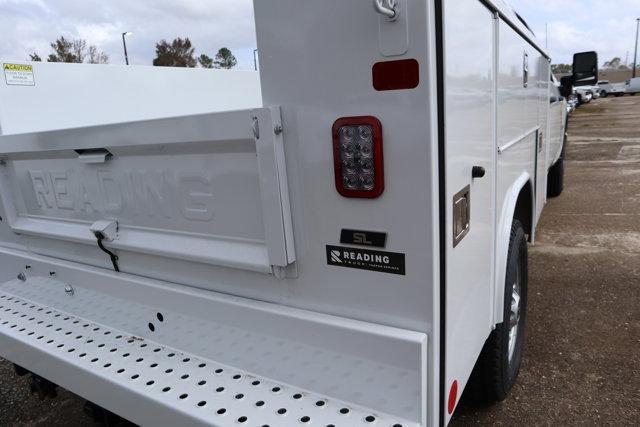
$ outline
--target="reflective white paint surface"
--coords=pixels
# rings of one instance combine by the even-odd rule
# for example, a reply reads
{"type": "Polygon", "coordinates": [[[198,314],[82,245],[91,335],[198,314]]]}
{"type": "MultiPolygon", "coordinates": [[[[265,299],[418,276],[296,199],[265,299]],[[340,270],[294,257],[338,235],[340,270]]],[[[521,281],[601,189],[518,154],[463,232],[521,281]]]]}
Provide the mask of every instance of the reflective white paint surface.
{"type": "Polygon", "coordinates": [[[28,64],[33,67],[35,86],[5,85],[4,76],[0,76],[0,133],[5,135],[82,127],[151,119],[262,107],[262,101],[258,72],[165,67],[101,65],[97,64],[70,64],[39,62],[16,62],[3,57],[0,63],[28,64]]]}
{"type": "Polygon", "coordinates": [[[495,20],[493,14],[479,2],[464,3],[445,1],[446,53],[446,141],[447,265],[447,335],[446,394],[455,379],[461,392],[491,327],[493,296],[493,257],[495,204],[494,188],[496,176],[495,155],[495,103],[494,34],[495,20]],[[470,185],[470,228],[468,233],[454,249],[453,241],[453,196],[470,185]],[[473,166],[483,167],[486,172],[485,177],[472,179],[473,166]]]}

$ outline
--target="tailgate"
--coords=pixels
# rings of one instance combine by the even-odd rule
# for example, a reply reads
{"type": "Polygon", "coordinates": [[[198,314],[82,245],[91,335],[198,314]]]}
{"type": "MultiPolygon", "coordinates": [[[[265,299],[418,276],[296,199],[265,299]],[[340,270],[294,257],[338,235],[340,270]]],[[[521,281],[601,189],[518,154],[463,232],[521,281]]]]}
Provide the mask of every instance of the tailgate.
{"type": "Polygon", "coordinates": [[[32,251],[40,253],[48,248],[52,240],[71,242],[77,254],[82,254],[82,245],[98,245],[91,226],[99,222],[117,225],[113,239],[103,241],[106,248],[268,273],[295,262],[282,138],[280,117],[279,108],[257,109],[155,120],[0,137],[0,192],[10,227],[14,232],[27,236],[24,240],[32,251]]]}

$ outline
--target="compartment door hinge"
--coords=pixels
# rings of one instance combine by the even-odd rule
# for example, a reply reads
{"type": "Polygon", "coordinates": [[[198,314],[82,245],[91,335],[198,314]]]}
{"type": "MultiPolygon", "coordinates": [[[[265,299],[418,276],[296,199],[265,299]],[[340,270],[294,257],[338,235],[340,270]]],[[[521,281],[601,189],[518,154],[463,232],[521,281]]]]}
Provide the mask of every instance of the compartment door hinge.
{"type": "Polygon", "coordinates": [[[260,188],[265,236],[269,261],[276,276],[282,276],[282,268],[286,268],[296,260],[295,254],[291,213],[286,168],[284,148],[284,130],[281,118],[281,112],[279,107],[272,107],[253,110],[253,126],[255,138],[259,172],[260,188]]]}

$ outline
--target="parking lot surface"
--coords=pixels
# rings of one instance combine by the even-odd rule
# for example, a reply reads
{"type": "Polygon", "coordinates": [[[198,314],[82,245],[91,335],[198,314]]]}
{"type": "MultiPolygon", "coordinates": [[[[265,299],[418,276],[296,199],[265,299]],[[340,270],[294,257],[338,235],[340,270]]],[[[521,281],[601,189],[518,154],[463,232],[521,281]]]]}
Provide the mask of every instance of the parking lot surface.
{"type": "MultiPolygon", "coordinates": [[[[550,200],[538,229],[536,245],[530,248],[529,307],[524,359],[519,380],[513,392],[505,402],[487,407],[475,406],[463,398],[452,425],[542,425],[596,424],[637,425],[640,419],[640,97],[600,99],[578,109],[570,120],[566,170],[565,191],[561,198],[550,200]]],[[[61,389],[58,399],[41,402],[29,393],[26,377],[16,377],[10,364],[0,360],[0,426],[81,426],[93,422],[82,412],[82,400],[61,389]]]]}

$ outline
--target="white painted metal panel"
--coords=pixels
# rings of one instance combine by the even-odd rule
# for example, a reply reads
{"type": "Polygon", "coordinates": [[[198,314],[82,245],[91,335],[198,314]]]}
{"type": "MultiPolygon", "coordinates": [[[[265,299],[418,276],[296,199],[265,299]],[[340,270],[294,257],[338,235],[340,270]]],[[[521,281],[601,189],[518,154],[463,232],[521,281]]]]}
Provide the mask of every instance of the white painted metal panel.
{"type": "Polygon", "coordinates": [[[561,153],[564,140],[566,109],[566,103],[562,99],[558,88],[552,82],[549,86],[550,97],[549,116],[549,138],[550,142],[549,153],[549,162],[548,166],[551,167],[557,160],[561,153]]]}
{"type": "Polygon", "coordinates": [[[392,20],[382,15],[379,18],[380,31],[379,35],[380,53],[386,57],[402,56],[409,50],[409,15],[411,12],[409,0],[397,0],[395,8],[397,15],[396,19],[392,20]]]}
{"type": "MultiPolygon", "coordinates": [[[[446,336],[447,356],[445,370],[445,397],[454,381],[458,383],[459,398],[492,326],[493,274],[493,257],[495,206],[494,188],[496,177],[495,154],[495,105],[494,36],[496,21],[493,14],[479,2],[458,2],[445,2],[446,98],[446,196],[447,210],[446,221],[447,245],[446,336]],[[470,191],[470,220],[468,233],[458,243],[454,242],[454,195],[467,187],[470,191]],[[485,177],[472,178],[473,166],[485,168],[485,177]]],[[[445,424],[451,415],[446,415],[445,424]]],[[[442,404],[447,406],[447,399],[442,404]]]]}
{"type": "MultiPolygon", "coordinates": [[[[42,238],[29,240],[29,248],[41,254],[42,239],[47,238],[94,246],[97,240],[89,229],[93,222],[106,220],[118,222],[118,237],[106,245],[110,248],[196,262],[270,273],[273,266],[286,267],[295,260],[282,141],[272,130],[280,121],[278,108],[224,113],[0,137],[0,149],[4,162],[0,186],[9,224],[14,232],[42,238]],[[100,148],[108,151],[109,155],[102,163],[86,163],[79,153],[100,148]],[[257,139],[254,134],[253,126],[264,130],[257,139]]],[[[72,259],[74,255],[60,251],[58,257],[72,259]]]]}
{"type": "MultiPolygon", "coordinates": [[[[498,157],[497,161],[498,173],[496,196],[496,289],[494,311],[494,323],[502,323],[504,299],[504,286],[509,238],[515,205],[520,191],[524,186],[529,185],[532,193],[535,189],[537,133],[540,129],[536,83],[534,79],[524,87],[523,57],[525,53],[530,54],[534,50],[507,23],[500,21],[499,30],[499,44],[497,128],[498,157]]],[[[535,58],[529,57],[530,70],[535,67],[535,58]]],[[[532,198],[532,206],[536,202],[532,198]]]]}
{"type": "Polygon", "coordinates": [[[307,415],[315,419],[314,424],[358,425],[366,423],[365,416],[374,415],[377,423],[417,425],[420,413],[427,343],[426,334],[206,292],[136,277],[117,274],[23,253],[1,250],[0,270],[4,279],[10,271],[22,271],[26,276],[24,281],[14,279],[0,285],[0,322],[11,322],[0,327],[1,354],[132,420],[147,424],[154,419],[157,410],[173,419],[218,425],[233,425],[241,415],[248,416],[254,425],[298,425],[300,417],[307,415]],[[217,417],[216,411],[224,406],[228,411],[225,417],[217,417]],[[283,417],[275,412],[283,406],[289,412],[283,417]],[[48,369],[52,366],[61,367],[60,376],[48,369]],[[326,406],[316,407],[317,400],[325,400],[326,406]],[[173,388],[168,394],[161,391],[166,385],[173,388]],[[349,415],[338,412],[343,407],[349,408],[349,415]],[[254,406],[259,399],[265,402],[264,407],[254,406]],[[226,387],[224,392],[215,392],[219,386],[226,387]],[[202,408],[196,405],[201,401],[208,402],[202,408]],[[234,399],[239,392],[247,398],[234,399]],[[132,411],[140,406],[149,410],[132,411]],[[20,320],[20,327],[10,328],[20,320]],[[189,398],[178,399],[185,392],[189,398]],[[65,350],[75,348],[71,355],[65,350]]]}
{"type": "Polygon", "coordinates": [[[27,64],[33,67],[34,86],[7,85],[4,76],[0,76],[0,134],[14,134],[46,131],[188,115],[255,108],[262,107],[260,83],[258,72],[164,67],[85,64],[70,64],[0,60],[0,64],[27,64]]]}
{"type": "MultiPolygon", "coordinates": [[[[552,131],[549,126],[549,113],[550,105],[549,86],[551,81],[550,72],[550,63],[548,59],[542,56],[532,49],[531,53],[535,59],[533,76],[535,80],[535,86],[536,90],[532,100],[537,104],[538,114],[538,120],[540,124],[540,131],[538,138],[536,157],[536,203],[533,223],[537,224],[547,200],[547,172],[550,166],[550,158],[552,146],[550,138],[552,133],[559,134],[561,131],[559,127],[552,131]]],[[[535,238],[535,233],[532,233],[532,242],[535,238]]]]}
{"type": "MultiPolygon", "coordinates": [[[[291,281],[290,293],[280,286],[281,303],[316,309],[338,315],[424,332],[432,336],[438,327],[438,276],[437,185],[437,145],[433,138],[437,128],[433,108],[436,60],[433,45],[433,3],[429,1],[407,1],[410,12],[406,15],[409,46],[403,56],[385,57],[381,51],[380,37],[388,35],[390,44],[398,34],[380,30],[380,17],[370,2],[271,0],[255,2],[258,47],[261,54],[261,78],[265,105],[281,105],[296,245],[298,279],[291,281]],[[335,189],[331,127],[338,118],[364,115],[376,116],[382,124],[384,160],[385,191],[378,199],[368,200],[343,198],[335,189]],[[406,254],[406,276],[382,274],[376,272],[328,266],[326,262],[326,245],[339,245],[341,229],[367,230],[388,233],[385,251],[406,254]],[[420,83],[414,90],[376,91],[372,83],[372,66],[377,62],[415,58],[420,66],[420,83]]],[[[424,424],[437,424],[438,372],[437,342],[431,340],[427,355],[429,380],[425,377],[425,393],[421,410],[424,424]]]]}
{"type": "Polygon", "coordinates": [[[437,185],[433,178],[436,146],[431,143],[432,126],[428,102],[430,85],[433,80],[428,61],[421,56],[427,49],[429,28],[424,27],[425,3],[412,4],[416,11],[409,15],[412,47],[407,55],[420,58],[420,86],[413,90],[378,92],[373,88],[371,76],[373,62],[388,60],[378,51],[379,16],[369,3],[347,3],[337,0],[301,3],[295,0],[275,0],[255,3],[259,46],[262,57],[262,81],[265,104],[281,104],[289,184],[294,221],[299,277],[295,284],[296,298],[321,302],[325,309],[334,310],[343,305],[350,316],[418,330],[431,330],[433,271],[435,260],[432,249],[434,232],[432,224],[436,198],[433,192],[437,185]],[[382,122],[384,143],[385,191],[381,197],[373,200],[343,198],[335,189],[331,128],[337,118],[372,114],[382,122]],[[407,276],[400,276],[326,266],[325,244],[339,244],[341,228],[388,232],[387,251],[406,253],[407,276]],[[291,38],[291,16],[296,16],[296,24],[308,30],[291,38]],[[332,26],[345,31],[330,31],[316,22],[332,22],[332,26]],[[334,65],[339,57],[340,67],[334,65]],[[295,73],[285,72],[295,68],[295,73]]]}

